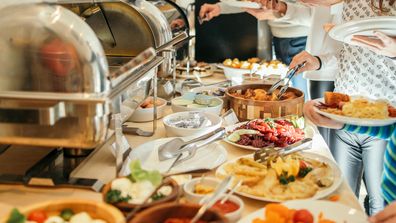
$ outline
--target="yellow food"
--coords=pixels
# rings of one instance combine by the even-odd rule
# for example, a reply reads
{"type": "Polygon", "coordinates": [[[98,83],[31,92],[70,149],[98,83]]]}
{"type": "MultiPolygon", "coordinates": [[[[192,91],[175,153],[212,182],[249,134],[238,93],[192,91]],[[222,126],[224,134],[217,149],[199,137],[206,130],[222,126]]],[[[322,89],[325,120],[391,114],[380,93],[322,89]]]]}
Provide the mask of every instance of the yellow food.
{"type": "MultiPolygon", "coordinates": [[[[262,164],[255,161],[251,158],[241,158],[234,162],[225,165],[224,169],[226,175],[232,175],[242,182],[242,186],[238,188],[239,191],[248,194],[269,199],[280,200],[303,199],[313,197],[318,191],[331,186],[334,180],[334,175],[332,169],[325,163],[303,157],[298,154],[293,154],[288,156],[270,161],[265,165],[262,164]],[[300,162],[307,163],[303,165],[309,165],[310,170],[304,176],[300,175],[300,170],[304,170],[308,166],[300,167],[300,162]],[[285,183],[285,178],[288,181],[285,183]]],[[[218,176],[222,177],[226,176],[218,176]]]]}
{"type": "Polygon", "coordinates": [[[259,101],[275,101],[291,99],[297,98],[297,95],[293,92],[289,91],[282,95],[282,96],[279,100],[277,96],[279,93],[279,89],[277,89],[271,94],[267,94],[267,91],[263,89],[250,89],[250,88],[244,91],[239,90],[231,93],[234,97],[242,98],[247,99],[259,101]]]}
{"type": "Polygon", "coordinates": [[[215,188],[207,185],[201,184],[197,183],[199,184],[195,184],[194,189],[194,193],[204,195],[208,194],[213,193],[213,192],[215,188]]]}
{"type": "Polygon", "coordinates": [[[342,113],[346,116],[360,118],[381,119],[385,119],[389,117],[388,107],[387,103],[383,101],[379,101],[371,102],[365,99],[357,99],[344,104],[342,108],[342,113]]]}
{"type": "Polygon", "coordinates": [[[269,62],[264,62],[259,58],[255,58],[257,57],[253,58],[250,58],[246,60],[240,60],[236,58],[232,59],[226,59],[223,61],[223,65],[234,68],[245,69],[268,68],[278,69],[281,65],[283,65],[280,61],[276,60],[268,61],[269,62]]]}

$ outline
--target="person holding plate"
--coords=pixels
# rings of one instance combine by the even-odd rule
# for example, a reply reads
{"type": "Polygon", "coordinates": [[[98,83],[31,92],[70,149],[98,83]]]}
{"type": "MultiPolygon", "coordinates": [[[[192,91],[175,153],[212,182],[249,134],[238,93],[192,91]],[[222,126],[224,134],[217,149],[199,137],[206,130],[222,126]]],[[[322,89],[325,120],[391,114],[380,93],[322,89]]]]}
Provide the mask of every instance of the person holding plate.
{"type": "MultiPolygon", "coordinates": [[[[335,77],[335,92],[338,92],[350,95],[369,95],[372,97],[385,99],[394,104],[396,103],[396,62],[393,57],[393,53],[389,52],[393,49],[394,38],[386,36],[378,33],[378,39],[369,39],[359,36],[355,38],[355,42],[358,46],[348,44],[344,44],[337,53],[314,56],[306,52],[303,52],[294,58],[290,66],[293,67],[305,61],[307,65],[298,72],[313,70],[319,70],[327,67],[330,61],[337,61],[339,71],[335,77]]],[[[363,172],[369,197],[369,215],[374,214],[383,209],[383,199],[381,195],[381,176],[385,149],[387,144],[386,140],[381,139],[352,132],[345,131],[345,129],[338,129],[331,132],[330,147],[334,156],[350,185],[357,195],[359,194],[360,184],[363,172]]],[[[344,4],[342,15],[343,22],[346,22],[370,17],[385,16],[396,16],[396,5],[394,0],[387,1],[383,0],[378,1],[372,0],[346,0],[344,4]]],[[[306,110],[312,109],[312,103],[308,103],[306,110]]]]}
{"type": "MultiPolygon", "coordinates": [[[[314,106],[318,102],[314,101],[308,101],[304,107],[304,113],[305,117],[312,121],[315,125],[335,129],[347,131],[351,133],[370,135],[370,136],[387,140],[388,142],[384,156],[384,170],[381,185],[384,199],[387,206],[384,210],[373,216],[369,220],[373,223],[381,223],[396,222],[396,150],[396,123],[387,126],[375,127],[370,127],[350,125],[341,123],[328,118],[321,115],[314,110],[314,106]]],[[[396,54],[396,51],[387,51],[396,54]]],[[[396,47],[396,42],[391,45],[396,47]]]]}

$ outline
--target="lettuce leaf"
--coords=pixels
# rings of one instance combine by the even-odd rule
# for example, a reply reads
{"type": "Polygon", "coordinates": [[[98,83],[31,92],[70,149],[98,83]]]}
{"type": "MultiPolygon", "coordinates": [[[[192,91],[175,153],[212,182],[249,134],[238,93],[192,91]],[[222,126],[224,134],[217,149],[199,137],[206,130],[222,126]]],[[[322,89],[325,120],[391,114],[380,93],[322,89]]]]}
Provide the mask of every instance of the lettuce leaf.
{"type": "Polygon", "coordinates": [[[6,223],[25,223],[26,221],[26,217],[19,212],[18,209],[14,208],[11,212],[9,217],[6,223]]]}
{"type": "Polygon", "coordinates": [[[159,171],[149,171],[142,169],[141,165],[140,160],[133,160],[130,164],[130,170],[131,174],[130,175],[130,179],[134,182],[138,182],[146,180],[150,181],[155,187],[159,186],[161,184],[162,180],[162,176],[159,171]]]}

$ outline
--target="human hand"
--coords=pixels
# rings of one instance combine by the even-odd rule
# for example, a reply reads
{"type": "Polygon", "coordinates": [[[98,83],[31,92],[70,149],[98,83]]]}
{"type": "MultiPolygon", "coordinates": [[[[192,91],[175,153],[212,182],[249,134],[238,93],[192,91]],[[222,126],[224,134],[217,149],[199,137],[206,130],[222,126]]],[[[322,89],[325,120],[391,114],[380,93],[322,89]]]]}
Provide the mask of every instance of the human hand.
{"type": "Polygon", "coordinates": [[[262,8],[260,9],[245,9],[247,13],[251,14],[259,20],[272,20],[280,17],[285,14],[287,10],[287,6],[284,2],[277,0],[256,0],[254,1],[260,4],[261,4],[262,8]]]}
{"type": "Polygon", "coordinates": [[[303,64],[301,63],[306,62],[305,66],[297,70],[297,74],[306,71],[310,71],[319,69],[320,65],[320,62],[318,58],[312,55],[305,51],[303,51],[301,52],[295,56],[293,58],[289,66],[289,68],[293,68],[297,66],[299,64],[303,64]]]}
{"type": "Polygon", "coordinates": [[[369,222],[374,223],[396,223],[396,202],[393,202],[384,208],[384,210],[369,218],[369,222]]]}
{"type": "Polygon", "coordinates": [[[298,0],[298,2],[312,6],[324,6],[328,7],[334,4],[336,4],[341,2],[344,0],[298,0]]]}
{"type": "Polygon", "coordinates": [[[396,57],[396,37],[392,37],[388,36],[382,32],[376,31],[375,30],[374,35],[378,38],[373,38],[368,36],[358,35],[354,35],[352,38],[352,42],[353,42],[360,46],[368,49],[380,55],[386,56],[389,57],[396,57]]]}
{"type": "Polygon", "coordinates": [[[205,20],[206,21],[208,21],[214,18],[215,17],[219,16],[221,13],[221,9],[219,5],[215,4],[206,4],[206,3],[200,7],[199,17],[205,20]]]}
{"type": "Polygon", "coordinates": [[[315,108],[314,108],[317,102],[313,100],[306,102],[303,109],[304,115],[307,118],[314,124],[318,126],[323,127],[335,129],[339,129],[343,128],[344,124],[333,120],[321,115],[315,111],[315,108]]]}

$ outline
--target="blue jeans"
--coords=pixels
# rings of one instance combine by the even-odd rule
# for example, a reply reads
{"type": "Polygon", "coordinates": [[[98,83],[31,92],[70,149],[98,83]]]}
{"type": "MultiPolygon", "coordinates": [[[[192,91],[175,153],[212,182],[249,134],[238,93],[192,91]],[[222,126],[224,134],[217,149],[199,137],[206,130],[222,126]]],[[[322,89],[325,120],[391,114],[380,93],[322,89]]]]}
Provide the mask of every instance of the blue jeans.
{"type": "Polygon", "coordinates": [[[372,215],[380,211],[384,208],[384,201],[381,190],[381,185],[383,166],[383,161],[385,149],[386,149],[387,141],[372,137],[360,134],[355,134],[340,130],[331,130],[330,141],[330,149],[350,187],[357,197],[359,196],[360,186],[363,175],[364,175],[366,188],[368,193],[369,201],[369,207],[368,214],[372,215]]]}
{"type": "MultiPolygon", "coordinates": [[[[274,45],[276,58],[287,65],[289,65],[292,60],[293,57],[302,51],[305,50],[306,45],[307,37],[285,38],[283,38],[273,37],[273,43],[274,45]]],[[[297,88],[304,92],[305,96],[305,100],[308,100],[308,95],[307,80],[302,77],[304,76],[300,75],[297,75],[292,79],[292,83],[293,87],[297,88]]]]}

